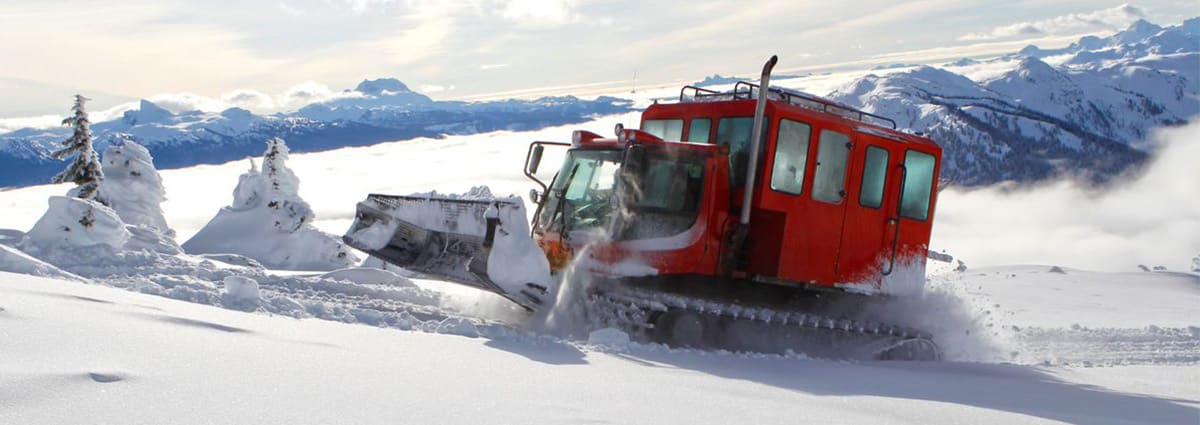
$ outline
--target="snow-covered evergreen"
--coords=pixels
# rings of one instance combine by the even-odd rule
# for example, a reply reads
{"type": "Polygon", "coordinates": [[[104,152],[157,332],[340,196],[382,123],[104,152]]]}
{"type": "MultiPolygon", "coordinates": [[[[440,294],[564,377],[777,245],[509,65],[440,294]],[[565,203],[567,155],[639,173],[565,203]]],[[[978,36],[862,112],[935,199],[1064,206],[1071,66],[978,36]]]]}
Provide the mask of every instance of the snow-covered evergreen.
{"type": "Polygon", "coordinates": [[[154,166],[152,157],[146,148],[126,138],[122,143],[109,146],[104,152],[102,171],[106,177],[99,190],[100,196],[120,217],[126,224],[136,226],[147,226],[165,235],[173,237],[174,232],[167,223],[160,205],[167,199],[161,178],[154,166]]]}
{"type": "MultiPolygon", "coordinates": [[[[83,199],[95,199],[98,187],[104,176],[98,156],[92,145],[93,136],[90,127],[90,122],[86,108],[86,103],[89,99],[76,93],[74,104],[72,108],[73,115],[63,120],[61,124],[72,126],[74,131],[71,137],[62,142],[63,148],[51,154],[53,158],[61,160],[74,154],[74,158],[68,167],[53,177],[52,183],[73,183],[77,185],[67,195],[83,199]]],[[[97,199],[104,203],[103,199],[97,199]]]]}
{"type": "Polygon", "coordinates": [[[352,266],[359,261],[351,250],[337,237],[320,231],[311,224],[315,217],[310,205],[299,196],[299,178],[287,167],[288,147],[282,139],[268,139],[261,172],[252,160],[250,169],[240,176],[231,205],[221,209],[209,223],[182,246],[190,254],[238,254],[251,258],[268,267],[289,269],[330,270],[352,266]]]}
{"type": "Polygon", "coordinates": [[[80,199],[72,197],[53,196],[49,198],[49,206],[47,211],[28,233],[28,242],[32,243],[36,249],[51,250],[58,248],[89,247],[99,245],[106,245],[112,248],[122,248],[131,236],[125,225],[114,210],[92,199],[80,199]]]}
{"type": "Polygon", "coordinates": [[[270,190],[268,197],[267,207],[273,210],[276,218],[274,225],[280,231],[291,232],[312,221],[314,217],[311,207],[298,195],[299,185],[299,180],[291,170],[285,165],[290,151],[285,142],[278,137],[267,141],[267,148],[264,154],[262,172],[267,180],[270,190]]]}

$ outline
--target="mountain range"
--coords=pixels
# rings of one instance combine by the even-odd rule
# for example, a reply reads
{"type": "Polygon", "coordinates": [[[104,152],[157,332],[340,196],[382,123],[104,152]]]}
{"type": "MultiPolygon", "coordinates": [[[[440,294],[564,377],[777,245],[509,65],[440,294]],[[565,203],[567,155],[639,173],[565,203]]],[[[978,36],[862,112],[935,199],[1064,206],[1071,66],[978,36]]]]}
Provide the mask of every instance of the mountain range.
{"type": "MultiPolygon", "coordinates": [[[[174,113],[148,100],[142,100],[136,109],[127,111],[118,119],[95,123],[91,126],[97,151],[124,140],[133,140],[149,149],[158,167],[165,169],[224,162],[261,154],[267,140],[273,137],[283,137],[293,152],[312,152],[351,146],[363,146],[389,141],[503,130],[520,131],[587,121],[595,116],[623,112],[630,109],[632,101],[610,97],[587,100],[569,96],[485,102],[437,101],[411,90],[398,79],[385,78],[364,81],[338,98],[307,105],[294,112],[260,116],[242,108],[231,108],[218,112],[187,111],[174,113]]],[[[49,156],[69,136],[71,128],[24,128],[0,135],[0,187],[47,183],[65,164],[49,156]]]]}
{"type": "Polygon", "coordinates": [[[1030,182],[1067,175],[1104,183],[1144,162],[1155,148],[1148,140],[1154,128],[1182,125],[1200,114],[1200,18],[1192,18],[1177,26],[1161,27],[1142,20],[1107,38],[1088,36],[1064,48],[1046,50],[1031,45],[1014,54],[989,60],[1016,64],[1004,73],[974,80],[952,71],[987,63],[965,58],[939,67],[924,66],[885,75],[866,75],[829,94],[835,101],[895,119],[899,127],[930,136],[944,148],[943,176],[958,185],[975,186],[1007,181],[1030,182]]]}

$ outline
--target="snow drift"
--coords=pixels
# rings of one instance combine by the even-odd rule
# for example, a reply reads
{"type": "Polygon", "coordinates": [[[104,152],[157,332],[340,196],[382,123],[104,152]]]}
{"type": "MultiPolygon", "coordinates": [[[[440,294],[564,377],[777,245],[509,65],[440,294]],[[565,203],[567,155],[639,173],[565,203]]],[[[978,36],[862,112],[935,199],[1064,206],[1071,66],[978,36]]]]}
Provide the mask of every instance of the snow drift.
{"type": "Polygon", "coordinates": [[[49,207],[45,214],[27,234],[29,241],[43,249],[51,249],[61,247],[85,247],[99,245],[105,245],[115,248],[122,248],[132,236],[116,212],[110,208],[96,201],[62,196],[49,197],[49,207]]]}
{"type": "Polygon", "coordinates": [[[330,270],[348,267],[357,263],[358,259],[340,240],[315,228],[312,223],[315,216],[310,206],[298,194],[299,180],[286,165],[288,150],[282,139],[271,139],[265,152],[262,172],[251,160],[251,168],[239,178],[231,205],[221,209],[209,223],[182,246],[190,254],[239,254],[254,259],[266,267],[299,270],[330,270]]]}
{"type": "Polygon", "coordinates": [[[0,244],[0,271],[2,271],[25,274],[35,276],[77,281],[86,282],[86,279],[62,270],[55,266],[33,257],[28,254],[17,249],[6,245],[0,244]]]}

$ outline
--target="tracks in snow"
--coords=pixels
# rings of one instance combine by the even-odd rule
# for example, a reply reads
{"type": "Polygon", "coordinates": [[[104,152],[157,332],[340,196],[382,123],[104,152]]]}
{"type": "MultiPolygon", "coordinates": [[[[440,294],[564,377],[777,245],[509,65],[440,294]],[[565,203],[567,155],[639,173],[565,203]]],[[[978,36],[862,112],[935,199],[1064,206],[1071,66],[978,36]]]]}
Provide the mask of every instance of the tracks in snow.
{"type": "Polygon", "coordinates": [[[1087,328],[1075,326],[1070,328],[1023,328],[1016,332],[1016,344],[1019,350],[1018,358],[1026,362],[1054,365],[1089,366],[1109,366],[1151,364],[1155,365],[1174,364],[1200,364],[1200,327],[1174,328],[1151,327],[1141,328],[1087,328]]]}

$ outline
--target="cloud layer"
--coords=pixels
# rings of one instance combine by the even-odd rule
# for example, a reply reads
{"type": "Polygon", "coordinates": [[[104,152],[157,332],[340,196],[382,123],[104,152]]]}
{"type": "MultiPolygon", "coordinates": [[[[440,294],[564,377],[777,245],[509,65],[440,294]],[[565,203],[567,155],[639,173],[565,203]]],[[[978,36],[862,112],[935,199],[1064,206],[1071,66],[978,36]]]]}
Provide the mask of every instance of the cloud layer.
{"type": "Polygon", "coordinates": [[[1028,264],[1048,264],[1098,270],[1136,270],[1139,263],[1150,267],[1162,265],[1174,270],[1189,270],[1192,258],[1200,254],[1200,167],[1196,166],[1200,152],[1200,116],[1188,126],[1160,131],[1154,138],[1158,146],[1155,156],[1141,173],[1122,185],[1099,192],[1071,181],[1064,181],[1036,188],[1012,191],[996,188],[963,193],[950,189],[940,196],[931,249],[946,251],[971,265],[1028,264]]]}
{"type": "Polygon", "coordinates": [[[969,33],[960,37],[959,41],[977,41],[1018,38],[1028,38],[1054,35],[1079,34],[1100,31],[1111,31],[1123,29],[1136,20],[1145,18],[1146,14],[1141,8],[1128,4],[1123,4],[1117,7],[1084,13],[1076,13],[1064,15],[1042,20],[1023,22],[996,27],[986,32],[977,32],[969,33]]]}

